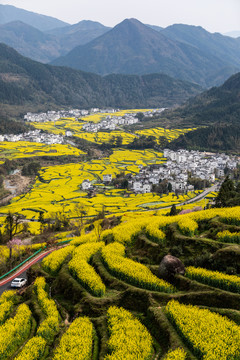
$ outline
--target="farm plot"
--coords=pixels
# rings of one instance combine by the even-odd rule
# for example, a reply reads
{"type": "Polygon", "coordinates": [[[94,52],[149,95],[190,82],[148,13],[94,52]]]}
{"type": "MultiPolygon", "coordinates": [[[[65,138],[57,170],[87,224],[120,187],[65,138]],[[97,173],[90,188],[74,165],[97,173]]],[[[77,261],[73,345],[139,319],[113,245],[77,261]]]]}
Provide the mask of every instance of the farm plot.
{"type": "Polygon", "coordinates": [[[196,130],[196,128],[180,129],[167,129],[159,127],[156,127],[158,128],[154,128],[141,130],[136,131],[136,134],[141,135],[149,136],[153,136],[157,139],[161,136],[162,136],[166,137],[168,141],[171,141],[177,138],[181,135],[185,134],[191,131],[196,130]]]}
{"type": "Polygon", "coordinates": [[[16,142],[0,142],[0,159],[7,159],[11,160],[19,158],[28,158],[44,156],[56,156],[54,157],[63,156],[79,156],[85,153],[84,152],[70,145],[66,145],[58,144],[47,145],[43,143],[38,143],[22,141],[16,142]]]}

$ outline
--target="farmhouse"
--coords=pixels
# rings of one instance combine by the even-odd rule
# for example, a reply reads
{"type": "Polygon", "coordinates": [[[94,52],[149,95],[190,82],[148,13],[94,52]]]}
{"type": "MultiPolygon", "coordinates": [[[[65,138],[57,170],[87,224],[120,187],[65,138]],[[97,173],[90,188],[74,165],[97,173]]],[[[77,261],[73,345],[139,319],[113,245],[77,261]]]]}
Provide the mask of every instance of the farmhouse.
{"type": "Polygon", "coordinates": [[[107,174],[103,175],[103,183],[107,183],[112,181],[112,174],[107,174]]]}
{"type": "Polygon", "coordinates": [[[89,179],[85,179],[82,183],[81,186],[83,191],[89,190],[92,186],[91,181],[90,183],[89,179]]]}

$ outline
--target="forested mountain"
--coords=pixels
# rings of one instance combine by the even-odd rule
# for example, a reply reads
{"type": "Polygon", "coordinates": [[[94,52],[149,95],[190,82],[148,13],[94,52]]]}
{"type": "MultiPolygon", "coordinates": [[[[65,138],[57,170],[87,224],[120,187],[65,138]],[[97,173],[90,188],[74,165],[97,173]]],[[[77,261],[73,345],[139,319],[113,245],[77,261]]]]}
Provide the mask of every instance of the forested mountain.
{"type": "Polygon", "coordinates": [[[42,31],[46,31],[54,28],[61,27],[68,25],[68,24],[55,18],[48,16],[42,15],[22,9],[15,7],[11,5],[4,5],[0,4],[0,24],[5,24],[9,22],[16,21],[21,21],[42,31]]]}
{"type": "Polygon", "coordinates": [[[211,125],[216,123],[231,124],[240,124],[240,73],[237,73],[229,78],[222,86],[213,88],[189,100],[187,103],[175,110],[166,112],[163,115],[170,123],[174,123],[176,127],[179,124],[189,126],[198,125],[196,126],[211,125]]]}
{"type": "MultiPolygon", "coordinates": [[[[162,72],[174,77],[198,83],[204,86],[222,83],[225,78],[240,69],[240,60],[237,55],[240,50],[240,45],[236,39],[228,39],[236,43],[236,55],[223,56],[227,48],[226,43],[224,50],[220,52],[221,44],[215,46],[214,50],[210,53],[200,45],[199,46],[184,42],[171,39],[164,34],[164,30],[160,31],[156,31],[135,19],[126,19],[105,34],[84,45],[76,47],[65,56],[54,60],[51,64],[69,66],[73,68],[94,72],[102,75],[112,73],[137,74],[143,74],[157,72],[162,72]]],[[[229,42],[229,54],[234,53],[232,42],[229,42]]]]}
{"type": "Polygon", "coordinates": [[[153,74],[141,76],[125,75],[111,75],[104,77],[94,74],[75,70],[63,67],[56,67],[49,65],[45,65],[31,60],[22,56],[13,49],[3,44],[0,44],[0,99],[2,114],[3,112],[4,104],[10,106],[17,106],[17,112],[23,111],[23,107],[29,107],[34,105],[36,109],[40,107],[50,108],[54,105],[62,106],[91,107],[100,107],[109,106],[130,108],[135,107],[167,107],[181,103],[191,96],[195,95],[202,90],[199,86],[171,78],[166,75],[158,74],[153,74]]]}
{"type": "Polygon", "coordinates": [[[227,125],[217,124],[212,126],[198,129],[181,136],[170,143],[168,147],[174,150],[185,148],[189,150],[193,149],[196,150],[204,150],[217,152],[220,151],[230,151],[234,153],[240,153],[240,124],[232,125],[227,125]]]}
{"type": "Polygon", "coordinates": [[[35,28],[20,21],[14,21],[0,26],[0,42],[7,44],[15,49],[23,55],[35,60],[43,62],[48,62],[53,59],[63,54],[61,45],[56,37],[52,35],[47,34],[35,28]]]}

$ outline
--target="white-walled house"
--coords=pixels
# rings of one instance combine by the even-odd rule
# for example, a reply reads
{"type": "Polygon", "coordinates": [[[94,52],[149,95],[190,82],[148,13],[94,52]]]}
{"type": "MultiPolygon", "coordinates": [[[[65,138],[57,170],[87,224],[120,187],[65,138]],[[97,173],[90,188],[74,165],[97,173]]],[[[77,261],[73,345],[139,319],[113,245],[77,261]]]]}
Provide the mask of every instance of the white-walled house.
{"type": "Polygon", "coordinates": [[[146,183],[142,185],[142,189],[141,192],[144,193],[150,193],[152,189],[152,185],[148,183],[146,183]]]}
{"type": "Polygon", "coordinates": [[[105,183],[113,181],[112,180],[112,174],[104,174],[103,177],[103,182],[105,183]]]}
{"type": "Polygon", "coordinates": [[[134,183],[133,181],[133,185],[132,188],[133,186],[133,191],[138,192],[140,192],[142,188],[142,182],[140,181],[135,181],[134,183]]]}
{"type": "Polygon", "coordinates": [[[92,186],[91,181],[89,179],[85,179],[82,183],[81,186],[83,191],[89,190],[92,186]]]}

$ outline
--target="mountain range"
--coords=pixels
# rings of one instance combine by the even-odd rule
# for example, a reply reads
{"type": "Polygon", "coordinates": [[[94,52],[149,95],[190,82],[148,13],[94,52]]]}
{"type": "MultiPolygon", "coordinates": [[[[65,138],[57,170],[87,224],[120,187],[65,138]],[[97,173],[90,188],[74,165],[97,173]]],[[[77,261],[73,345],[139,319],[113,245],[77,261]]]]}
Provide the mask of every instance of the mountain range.
{"type": "Polygon", "coordinates": [[[127,19],[113,28],[109,28],[97,22],[89,21],[82,21],[77,24],[71,25],[52,18],[30,12],[5,5],[0,5],[0,41],[14,48],[22,54],[40,62],[67,66],[85,71],[97,73],[103,75],[114,73],[142,75],[152,73],[165,73],[173,77],[197,83],[204,87],[209,87],[222,84],[227,78],[240,70],[240,38],[236,39],[216,33],[212,34],[200,27],[178,24],[163,28],[152,25],[145,25],[135,19],[127,19]]]}
{"type": "Polygon", "coordinates": [[[137,74],[144,74],[154,72],[160,72],[178,78],[198,83],[203,86],[207,87],[221,83],[233,73],[240,70],[240,42],[238,39],[226,38],[218,34],[209,34],[204,29],[200,28],[195,31],[197,35],[194,40],[187,32],[192,33],[192,27],[184,26],[184,32],[178,37],[178,29],[168,29],[160,31],[156,31],[145,25],[135,19],[126,19],[112,29],[101,36],[84,45],[79,46],[75,48],[66,55],[53,61],[52,64],[68,66],[74,68],[97,73],[102,75],[112,73],[137,74]],[[215,45],[211,53],[209,50],[212,46],[213,42],[215,45]],[[202,46],[206,40],[206,47],[202,46]],[[226,50],[227,55],[223,56],[226,50]],[[218,41],[215,43],[215,37],[218,41]],[[197,45],[193,45],[195,41],[197,45]]]}
{"type": "Polygon", "coordinates": [[[84,108],[95,107],[104,107],[106,106],[128,108],[157,107],[170,107],[183,102],[191,96],[193,96],[201,92],[202,88],[198,85],[175,79],[163,74],[152,74],[140,76],[136,75],[109,75],[104,77],[94,74],[80,71],[65,67],[58,67],[40,63],[24,57],[13,49],[4,44],[0,44],[0,94],[1,114],[6,115],[10,107],[13,114],[18,115],[23,112],[40,109],[49,109],[63,106],[84,108]]]}

